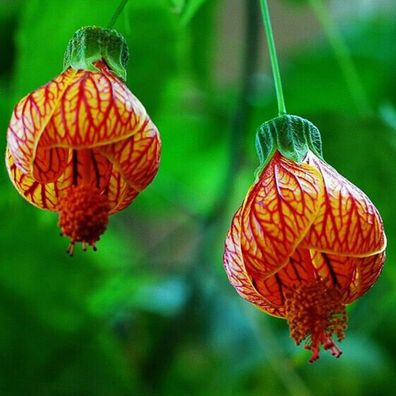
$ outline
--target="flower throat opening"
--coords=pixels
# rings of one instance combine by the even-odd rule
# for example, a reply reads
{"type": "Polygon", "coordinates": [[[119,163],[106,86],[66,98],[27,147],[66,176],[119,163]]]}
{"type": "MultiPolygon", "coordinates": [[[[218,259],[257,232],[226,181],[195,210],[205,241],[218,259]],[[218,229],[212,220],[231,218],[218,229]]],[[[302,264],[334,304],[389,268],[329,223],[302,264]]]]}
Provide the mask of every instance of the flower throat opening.
{"type": "Polygon", "coordinates": [[[347,327],[347,318],[345,306],[341,301],[341,294],[339,290],[327,288],[325,284],[322,280],[316,280],[310,283],[297,285],[289,292],[285,294],[285,302],[286,314],[290,329],[290,334],[298,346],[304,340],[307,342],[305,348],[311,351],[312,355],[310,359],[311,364],[319,358],[320,345],[322,344],[325,350],[330,350],[333,356],[337,358],[341,356],[342,352],[337,346],[332,339],[334,334],[340,342],[345,336],[345,331],[347,327]]]}

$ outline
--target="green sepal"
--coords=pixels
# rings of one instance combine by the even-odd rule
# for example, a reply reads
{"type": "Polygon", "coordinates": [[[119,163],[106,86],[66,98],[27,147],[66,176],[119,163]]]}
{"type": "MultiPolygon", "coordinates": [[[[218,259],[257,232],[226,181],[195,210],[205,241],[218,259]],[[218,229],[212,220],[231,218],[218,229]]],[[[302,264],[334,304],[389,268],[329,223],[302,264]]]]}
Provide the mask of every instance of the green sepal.
{"type": "Polygon", "coordinates": [[[124,37],[114,29],[110,29],[93,26],[89,26],[81,28],[74,33],[68,44],[64,57],[64,71],[68,68],[88,70],[94,72],[98,70],[93,63],[101,60],[105,61],[114,74],[125,81],[127,74],[127,65],[129,53],[127,43],[124,37]]]}
{"type": "Polygon", "coordinates": [[[259,167],[256,171],[256,175],[260,174],[277,151],[283,156],[297,163],[301,163],[306,156],[309,150],[315,153],[318,157],[323,158],[321,136],[317,127],[309,121],[298,116],[292,115],[282,115],[264,123],[258,128],[256,136],[256,148],[260,163],[259,167]]]}

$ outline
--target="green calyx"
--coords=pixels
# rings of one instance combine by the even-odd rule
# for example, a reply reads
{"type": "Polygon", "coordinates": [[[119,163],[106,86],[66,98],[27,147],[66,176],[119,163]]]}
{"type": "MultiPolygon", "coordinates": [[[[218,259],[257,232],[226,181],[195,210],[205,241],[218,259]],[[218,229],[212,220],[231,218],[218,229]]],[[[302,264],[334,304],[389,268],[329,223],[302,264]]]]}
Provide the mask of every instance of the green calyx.
{"type": "Polygon", "coordinates": [[[262,124],[257,130],[256,141],[256,149],[259,157],[260,163],[257,174],[263,170],[276,152],[279,151],[281,155],[297,163],[301,163],[306,156],[309,150],[313,152],[321,158],[323,158],[321,136],[318,128],[309,121],[298,116],[286,114],[275,118],[262,124]]]}
{"type": "Polygon", "coordinates": [[[88,70],[94,72],[99,70],[93,64],[98,61],[103,60],[112,71],[116,75],[120,78],[125,81],[127,73],[126,69],[129,55],[127,43],[124,37],[114,29],[110,29],[93,26],[89,26],[81,28],[74,33],[67,46],[64,58],[64,71],[68,68],[88,70]]]}

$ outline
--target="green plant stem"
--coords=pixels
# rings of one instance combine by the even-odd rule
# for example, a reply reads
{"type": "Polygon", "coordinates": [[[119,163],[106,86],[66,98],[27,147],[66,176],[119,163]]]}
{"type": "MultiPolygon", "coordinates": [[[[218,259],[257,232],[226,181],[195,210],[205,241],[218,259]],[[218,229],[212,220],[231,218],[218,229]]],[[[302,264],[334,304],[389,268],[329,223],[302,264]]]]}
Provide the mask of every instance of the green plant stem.
{"type": "Polygon", "coordinates": [[[358,73],[347,46],[335,23],[331,18],[323,0],[308,0],[316,16],[319,21],[326,36],[334,52],[334,54],[342,72],[346,83],[358,110],[364,114],[372,114],[373,112],[367,96],[358,73]]]}
{"type": "Polygon", "coordinates": [[[108,28],[113,28],[119,16],[123,10],[128,0],[121,0],[110,21],[108,25],[108,28]]]}
{"type": "Polygon", "coordinates": [[[266,35],[273,74],[278,105],[278,112],[279,116],[287,114],[284,98],[281,79],[279,66],[275,44],[273,34],[271,22],[269,12],[267,0],[260,0],[262,14],[266,35]]]}

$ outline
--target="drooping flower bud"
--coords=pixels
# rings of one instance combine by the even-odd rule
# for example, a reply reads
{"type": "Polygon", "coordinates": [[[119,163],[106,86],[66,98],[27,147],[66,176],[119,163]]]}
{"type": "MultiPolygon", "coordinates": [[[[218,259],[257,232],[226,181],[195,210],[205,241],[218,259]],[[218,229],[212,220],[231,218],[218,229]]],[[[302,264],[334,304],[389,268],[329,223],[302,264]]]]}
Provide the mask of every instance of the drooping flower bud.
{"type": "Polygon", "coordinates": [[[59,212],[59,225],[64,235],[70,238],[71,243],[68,250],[72,255],[75,242],[94,247],[107,225],[109,215],[116,213],[128,206],[133,200],[154,178],[158,170],[161,145],[158,130],[147,114],[144,107],[125,85],[128,51],[125,39],[117,31],[96,27],[85,27],[78,30],[69,42],[65,56],[65,70],[58,77],[24,97],[15,107],[7,133],[7,151],[6,162],[10,178],[21,195],[38,208],[59,212]]]}
{"type": "Polygon", "coordinates": [[[306,341],[306,348],[312,351],[311,363],[319,357],[320,344],[338,358],[342,352],[335,344],[333,336],[342,341],[347,324],[345,306],[363,295],[373,284],[381,272],[385,256],[386,239],[381,218],[376,208],[365,194],[342,176],[322,159],[322,148],[319,130],[311,123],[299,117],[287,115],[269,121],[258,129],[257,146],[260,162],[256,180],[233,219],[226,241],[224,260],[225,268],[230,281],[241,296],[269,314],[284,318],[288,321],[291,335],[297,344],[306,341]]]}

